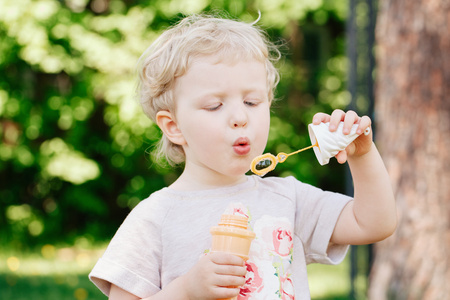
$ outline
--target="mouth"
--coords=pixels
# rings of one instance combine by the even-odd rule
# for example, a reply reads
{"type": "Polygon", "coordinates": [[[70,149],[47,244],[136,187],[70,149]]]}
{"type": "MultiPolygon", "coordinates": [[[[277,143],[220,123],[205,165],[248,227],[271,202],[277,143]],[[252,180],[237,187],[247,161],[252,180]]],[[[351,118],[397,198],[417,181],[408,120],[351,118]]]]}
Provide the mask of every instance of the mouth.
{"type": "Polygon", "coordinates": [[[249,153],[251,149],[250,143],[248,138],[242,137],[236,140],[233,145],[233,148],[236,154],[241,155],[245,155],[249,153]]]}

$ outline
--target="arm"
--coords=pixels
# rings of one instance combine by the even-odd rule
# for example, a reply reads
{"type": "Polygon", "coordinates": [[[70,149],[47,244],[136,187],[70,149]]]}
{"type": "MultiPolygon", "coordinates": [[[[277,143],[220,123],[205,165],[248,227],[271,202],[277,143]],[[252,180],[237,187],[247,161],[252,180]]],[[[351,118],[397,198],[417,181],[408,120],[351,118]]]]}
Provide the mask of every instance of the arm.
{"type": "MultiPolygon", "coordinates": [[[[177,300],[200,299],[214,299],[229,298],[237,296],[240,290],[240,286],[244,285],[245,281],[246,268],[244,262],[240,257],[225,253],[212,253],[201,258],[197,264],[186,274],[174,280],[158,293],[142,300],[149,300],[170,299],[177,300]]],[[[140,298],[112,284],[109,299],[112,300],[136,300],[140,298]]]]}
{"type": "Polygon", "coordinates": [[[349,203],[343,210],[336,225],[331,241],[340,244],[367,244],[376,242],[384,239],[390,236],[395,230],[397,223],[395,200],[393,194],[389,177],[382,160],[374,144],[372,144],[371,150],[366,154],[360,157],[349,158],[348,160],[354,183],[354,200],[349,203]]]}
{"type": "MultiPolygon", "coordinates": [[[[370,244],[385,239],[393,233],[397,225],[396,205],[388,173],[377,149],[372,140],[372,133],[367,136],[361,135],[344,151],[340,152],[336,157],[339,162],[343,163],[348,160],[354,183],[354,200],[348,203],[341,213],[331,238],[331,243],[342,244],[370,244]]],[[[365,129],[371,125],[371,120],[367,117],[360,118],[352,111],[345,113],[337,109],[331,116],[321,114],[315,115],[314,122],[329,121],[331,131],[336,130],[338,122],[344,121],[344,134],[350,132],[351,125],[359,123],[358,132],[362,133],[365,129]]]]}

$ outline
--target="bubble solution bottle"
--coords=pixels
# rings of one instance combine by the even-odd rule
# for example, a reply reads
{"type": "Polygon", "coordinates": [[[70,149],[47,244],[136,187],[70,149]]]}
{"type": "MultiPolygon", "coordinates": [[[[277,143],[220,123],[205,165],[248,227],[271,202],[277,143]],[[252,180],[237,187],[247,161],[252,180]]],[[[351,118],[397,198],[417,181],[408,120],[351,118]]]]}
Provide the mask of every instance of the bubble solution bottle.
{"type": "MultiPolygon", "coordinates": [[[[226,252],[240,257],[245,260],[247,260],[252,240],[255,238],[255,233],[248,229],[248,219],[246,216],[223,214],[218,225],[211,227],[210,231],[212,235],[212,241],[211,252],[226,252]]],[[[223,299],[221,300],[234,300],[238,297],[233,297],[235,298],[223,299]]]]}

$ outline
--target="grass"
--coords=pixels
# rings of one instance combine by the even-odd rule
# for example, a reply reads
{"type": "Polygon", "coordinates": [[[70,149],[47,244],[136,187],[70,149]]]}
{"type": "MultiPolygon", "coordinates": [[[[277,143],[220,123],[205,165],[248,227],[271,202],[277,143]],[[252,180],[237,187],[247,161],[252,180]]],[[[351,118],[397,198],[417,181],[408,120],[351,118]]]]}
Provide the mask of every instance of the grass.
{"type": "MultiPolygon", "coordinates": [[[[325,300],[352,299],[350,296],[351,292],[351,287],[350,270],[351,266],[350,259],[350,251],[340,265],[328,265],[314,264],[308,265],[308,276],[312,300],[325,300]]],[[[351,247],[351,251],[356,251],[357,257],[357,275],[353,282],[354,286],[353,299],[362,300],[367,299],[366,293],[368,284],[368,279],[365,273],[368,267],[368,250],[367,246],[359,246],[355,247],[351,247]]]]}
{"type": "MultiPolygon", "coordinates": [[[[103,300],[107,299],[89,280],[87,276],[95,263],[103,251],[104,247],[90,248],[86,247],[56,248],[51,245],[45,245],[38,252],[24,254],[10,253],[0,253],[0,300],[51,299],[63,300],[67,299],[82,300],[103,300]]],[[[313,300],[330,300],[349,299],[350,285],[349,261],[347,258],[343,263],[337,266],[329,266],[316,264],[308,266],[309,284],[313,300]]],[[[361,279],[362,285],[363,287],[366,279],[361,279]]]]}
{"type": "Polygon", "coordinates": [[[308,275],[311,297],[314,300],[328,300],[349,299],[350,289],[350,274],[349,267],[350,269],[348,258],[344,262],[338,265],[328,265],[316,264],[308,265],[308,275]]]}
{"type": "Polygon", "coordinates": [[[0,299],[22,300],[29,299],[46,299],[50,300],[55,299],[75,299],[79,300],[94,299],[101,299],[105,300],[106,298],[88,279],[86,274],[81,275],[65,274],[67,275],[44,276],[40,275],[28,276],[19,276],[2,274],[0,277],[0,299]]]}
{"type": "Polygon", "coordinates": [[[81,247],[59,248],[58,249],[51,245],[46,245],[41,248],[39,252],[22,254],[12,253],[0,253],[0,299],[9,300],[42,299],[51,300],[56,299],[61,300],[70,299],[81,300],[94,299],[105,300],[106,298],[89,280],[87,275],[103,251],[103,248],[95,249],[90,249],[81,247]]]}

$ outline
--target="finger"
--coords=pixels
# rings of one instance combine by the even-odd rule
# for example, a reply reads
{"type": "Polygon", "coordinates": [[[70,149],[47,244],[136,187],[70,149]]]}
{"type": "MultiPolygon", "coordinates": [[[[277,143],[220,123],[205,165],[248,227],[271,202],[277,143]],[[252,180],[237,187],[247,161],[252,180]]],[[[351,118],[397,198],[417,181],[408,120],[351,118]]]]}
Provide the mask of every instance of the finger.
{"type": "Polygon", "coordinates": [[[344,120],[345,116],[345,115],[344,111],[337,109],[333,111],[330,118],[329,130],[333,132],[337,130],[339,123],[344,120]]]}
{"type": "Polygon", "coordinates": [[[325,123],[330,121],[330,115],[323,113],[316,113],[313,118],[312,124],[313,123],[314,125],[318,125],[323,122],[325,123]]]}
{"type": "Polygon", "coordinates": [[[247,268],[243,266],[227,265],[217,265],[217,267],[215,271],[216,274],[225,275],[229,275],[236,276],[245,277],[245,276],[247,272],[247,268]]]}
{"type": "Polygon", "coordinates": [[[362,116],[360,120],[359,125],[356,132],[357,134],[361,134],[365,132],[366,129],[371,127],[372,123],[372,120],[367,116],[362,116]]]}
{"type": "Polygon", "coordinates": [[[338,152],[338,153],[335,157],[338,162],[338,163],[343,164],[347,161],[347,153],[345,150],[343,151],[338,152]]]}
{"type": "Polygon", "coordinates": [[[212,252],[210,255],[211,261],[219,265],[226,265],[243,266],[245,265],[245,261],[240,257],[239,256],[223,252],[212,252]]]}
{"type": "Polygon", "coordinates": [[[240,287],[244,285],[246,281],[245,277],[239,276],[223,275],[216,277],[215,284],[216,286],[225,287],[240,287]]]}
{"type": "Polygon", "coordinates": [[[238,287],[229,286],[227,287],[216,287],[214,291],[214,295],[219,299],[225,299],[232,298],[238,296],[240,292],[240,288],[238,287]]]}
{"type": "Polygon", "coordinates": [[[350,133],[353,125],[357,123],[359,123],[360,119],[356,112],[349,110],[345,115],[343,130],[343,134],[346,135],[350,133]]]}

